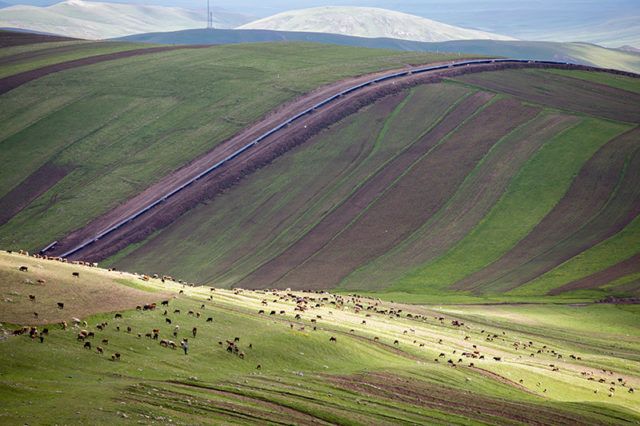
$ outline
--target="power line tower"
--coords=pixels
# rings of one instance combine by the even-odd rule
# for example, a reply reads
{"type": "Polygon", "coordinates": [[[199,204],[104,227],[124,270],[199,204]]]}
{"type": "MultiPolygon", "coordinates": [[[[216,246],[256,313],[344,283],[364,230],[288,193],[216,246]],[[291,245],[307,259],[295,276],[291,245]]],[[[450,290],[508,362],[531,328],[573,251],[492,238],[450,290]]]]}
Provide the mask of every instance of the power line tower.
{"type": "Polygon", "coordinates": [[[213,13],[211,10],[210,4],[210,0],[207,0],[207,29],[213,29],[213,13]]]}

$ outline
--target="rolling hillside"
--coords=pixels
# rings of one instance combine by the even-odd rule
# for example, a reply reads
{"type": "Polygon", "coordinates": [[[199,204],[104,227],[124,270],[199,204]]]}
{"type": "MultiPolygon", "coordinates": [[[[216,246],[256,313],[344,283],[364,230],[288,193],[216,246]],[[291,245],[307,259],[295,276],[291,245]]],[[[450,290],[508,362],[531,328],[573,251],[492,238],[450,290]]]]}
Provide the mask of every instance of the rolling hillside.
{"type": "MultiPolygon", "coordinates": [[[[19,87],[0,96],[0,110],[4,119],[0,124],[0,148],[4,162],[0,174],[0,203],[2,215],[0,226],[0,247],[39,249],[138,193],[169,173],[210,150],[278,106],[320,86],[350,77],[386,69],[401,68],[406,64],[446,60],[452,56],[319,45],[267,45],[239,45],[180,50],[111,61],[56,73],[19,87]],[[333,65],[337,62],[344,64],[339,69],[333,65]]],[[[13,47],[6,57],[21,55],[22,61],[8,60],[0,69],[8,74],[33,68],[42,62],[53,63],[61,56],[78,55],[95,49],[122,46],[127,44],[91,44],[92,48],[83,50],[87,44],[55,46],[48,43],[44,46],[13,47]]]]}
{"type": "MultiPolygon", "coordinates": [[[[103,39],[156,31],[172,31],[206,27],[206,14],[177,7],[149,6],[79,0],[67,0],[45,7],[18,5],[0,9],[0,28],[15,28],[86,39],[103,39]]],[[[246,21],[241,16],[222,12],[215,14],[215,26],[221,28],[232,28],[246,21]]]]}
{"type": "Polygon", "coordinates": [[[170,272],[200,283],[255,288],[338,288],[349,290],[415,294],[414,300],[432,297],[484,297],[512,300],[542,297],[550,292],[574,299],[638,294],[640,238],[637,227],[640,204],[638,128],[640,121],[640,80],[598,73],[567,71],[511,70],[473,74],[437,84],[425,85],[385,99],[344,120],[311,141],[244,180],[224,194],[184,215],[180,220],[110,260],[116,266],[130,270],[170,272]]]}
{"type": "Polygon", "coordinates": [[[169,280],[149,279],[129,274],[0,252],[0,358],[2,362],[0,415],[4,423],[109,424],[132,423],[186,424],[396,424],[507,425],[516,423],[591,424],[637,423],[640,419],[637,389],[640,385],[638,306],[601,304],[584,306],[532,305],[418,307],[324,293],[237,291],[185,286],[169,280]],[[135,305],[157,303],[156,310],[135,309],[135,305]],[[182,339],[188,339],[188,354],[178,347],[182,339]]]}
{"type": "Polygon", "coordinates": [[[470,39],[514,40],[513,38],[502,35],[457,27],[417,16],[379,8],[351,7],[341,7],[331,6],[289,11],[248,23],[238,27],[240,29],[254,29],[326,33],[365,37],[381,37],[428,42],[470,39]]]}
{"type": "Polygon", "coordinates": [[[640,56],[638,52],[609,49],[586,43],[566,43],[531,41],[463,40],[430,43],[388,38],[371,38],[319,33],[263,30],[224,30],[220,29],[210,30],[195,29],[174,32],[141,34],[121,38],[117,41],[163,44],[221,44],[263,42],[313,42],[348,46],[424,52],[449,52],[464,55],[473,54],[483,56],[541,60],[562,61],[607,68],[611,68],[640,73],[640,56]]]}

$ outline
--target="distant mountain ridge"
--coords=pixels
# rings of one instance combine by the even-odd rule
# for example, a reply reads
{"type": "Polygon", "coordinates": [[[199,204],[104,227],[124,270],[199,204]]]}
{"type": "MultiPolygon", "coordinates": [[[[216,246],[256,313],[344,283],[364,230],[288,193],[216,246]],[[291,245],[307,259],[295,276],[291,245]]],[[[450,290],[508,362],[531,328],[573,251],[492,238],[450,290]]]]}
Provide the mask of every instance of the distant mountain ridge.
{"type": "Polygon", "coordinates": [[[382,37],[406,40],[429,42],[470,39],[516,40],[512,37],[453,26],[417,16],[380,8],[327,6],[323,7],[296,10],[285,12],[242,25],[237,29],[254,29],[326,33],[372,38],[382,37]]]}
{"type": "MultiPolygon", "coordinates": [[[[78,0],[67,0],[47,7],[18,5],[0,9],[0,27],[22,29],[86,39],[104,39],[142,33],[162,31],[173,31],[206,27],[206,14],[176,7],[148,6],[78,0]]],[[[214,26],[224,28],[234,27],[247,21],[239,15],[218,10],[214,15],[214,26]]]]}
{"type": "Polygon", "coordinates": [[[564,61],[607,68],[611,68],[640,73],[640,54],[634,52],[603,48],[599,46],[585,43],[566,43],[519,41],[465,40],[429,43],[387,38],[374,38],[354,37],[332,34],[262,30],[216,30],[189,30],[166,33],[150,33],[124,37],[118,40],[162,44],[227,44],[257,42],[310,42],[359,47],[391,49],[395,50],[429,52],[449,52],[527,59],[564,61]]]}

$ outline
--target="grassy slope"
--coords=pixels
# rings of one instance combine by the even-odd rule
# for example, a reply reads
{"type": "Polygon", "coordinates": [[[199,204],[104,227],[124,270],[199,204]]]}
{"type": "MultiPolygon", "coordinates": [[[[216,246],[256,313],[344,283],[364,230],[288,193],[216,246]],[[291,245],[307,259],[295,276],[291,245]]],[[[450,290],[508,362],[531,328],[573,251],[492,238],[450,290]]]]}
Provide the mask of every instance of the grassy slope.
{"type": "Polygon", "coordinates": [[[94,56],[150,47],[152,46],[140,43],[98,42],[60,42],[58,43],[41,43],[16,47],[0,49],[0,60],[2,64],[0,67],[0,79],[5,77],[50,65],[94,56]]]}
{"type": "Polygon", "coordinates": [[[39,247],[88,221],[124,199],[133,195],[167,173],[210,149],[278,105],[318,86],[347,77],[383,69],[400,67],[407,63],[419,63],[448,59],[446,55],[394,52],[307,44],[260,44],[179,51],[105,63],[55,74],[23,86],[0,97],[0,113],[5,118],[0,125],[0,145],[4,161],[0,177],[0,197],[47,162],[67,168],[71,173],[0,230],[0,244],[5,247],[39,247]]]}
{"type": "Polygon", "coordinates": [[[442,257],[431,263],[411,272],[392,286],[391,291],[428,292],[434,290],[442,290],[471,273],[487,265],[498,258],[528,233],[551,209],[563,195],[581,166],[590,157],[606,142],[625,130],[626,126],[590,119],[586,120],[551,140],[524,166],[492,210],[473,231],[455,247],[442,257]]]}
{"type": "MultiPolygon", "coordinates": [[[[96,332],[93,351],[83,349],[73,328],[64,331],[53,325],[43,344],[28,337],[0,337],[0,357],[3,361],[0,415],[5,423],[74,423],[111,424],[118,422],[156,421],[177,423],[282,421],[305,424],[312,420],[336,423],[364,424],[435,423],[458,424],[529,422],[609,423],[640,420],[638,394],[627,393],[627,388],[640,386],[638,308],[600,305],[581,307],[545,306],[412,308],[405,305],[402,317],[373,314],[362,324],[365,313],[356,313],[351,302],[341,309],[329,304],[302,314],[302,320],[293,320],[295,304],[260,292],[235,292],[186,287],[184,296],[176,294],[181,285],[138,281],[141,288],[176,292],[168,310],[181,309],[181,314],[170,313],[173,325],[165,324],[161,308],[154,312],[126,311],[122,320],[114,320],[112,313],[87,316],[88,329],[96,332]],[[190,338],[190,355],[162,348],[154,341],[136,335],[158,327],[163,339],[190,338]],[[216,343],[237,336],[246,355],[244,361],[228,353],[216,343]],[[615,385],[614,397],[607,397],[609,385],[587,380],[580,371],[611,380],[623,377],[627,387],[615,385]],[[460,352],[468,350],[474,343],[486,358],[457,362],[460,352]],[[286,310],[285,315],[258,315],[258,309],[286,310]],[[466,326],[461,330],[448,324],[452,318],[464,319],[466,326]],[[512,343],[531,341],[534,348],[516,350],[512,343]],[[426,316],[424,320],[405,318],[408,311],[426,316]],[[114,352],[122,353],[121,362],[112,362],[107,359],[114,352]],[[318,331],[312,331],[310,319],[318,315],[318,331]],[[97,331],[95,324],[108,321],[105,331],[97,331]],[[180,324],[178,338],[171,336],[174,324],[180,324]],[[95,353],[96,344],[105,347],[105,356],[95,353]],[[200,319],[185,313],[189,310],[202,312],[200,319]],[[485,330],[500,336],[488,342],[485,330]],[[613,376],[601,374],[601,367],[615,371],[613,376]],[[459,366],[453,369],[445,362],[450,357],[459,366]],[[194,339],[189,332],[196,325],[199,334],[194,339]],[[443,324],[432,318],[440,315],[447,317],[443,324]],[[550,349],[565,355],[560,361],[550,349]],[[331,335],[338,337],[338,343],[328,342],[331,335]],[[552,373],[549,362],[561,368],[552,373]],[[124,331],[126,325],[133,328],[131,335],[124,331]],[[544,345],[548,348],[540,354],[535,352],[544,345]],[[579,356],[581,360],[572,360],[568,354],[579,356]],[[259,301],[269,299],[266,308],[259,301]],[[477,368],[467,367],[472,360],[477,368]],[[108,346],[99,342],[108,338],[108,346]],[[211,315],[213,323],[204,322],[211,315]],[[559,322],[567,325],[560,331],[559,322]]],[[[0,253],[0,270],[5,273],[30,260],[0,253]]],[[[37,261],[60,277],[67,276],[76,266],[37,261]]],[[[119,273],[99,272],[116,286],[119,273]]],[[[93,284],[89,282],[79,293],[90,292],[93,284]]]]}
{"type": "Polygon", "coordinates": [[[198,207],[188,214],[187,220],[177,222],[151,239],[149,244],[116,264],[122,267],[148,268],[153,271],[167,264],[178,273],[200,280],[211,280],[218,285],[228,285],[244,276],[261,263],[281,252],[315,226],[329,211],[342,204],[359,186],[411,144],[427,129],[433,126],[442,115],[472,92],[462,87],[451,88],[441,85],[428,85],[414,89],[407,101],[397,104],[392,114],[385,118],[387,108],[380,104],[370,107],[365,113],[353,115],[321,135],[311,144],[303,146],[275,161],[272,167],[267,167],[240,183],[237,190],[227,192],[208,205],[198,207]],[[211,250],[196,250],[203,246],[211,246],[211,250]],[[234,255],[240,258],[230,265],[234,255]]]}
{"type": "MultiPolygon", "coordinates": [[[[369,163],[371,154],[345,155],[346,143],[358,153],[374,145],[395,157],[411,141],[449,111],[459,97],[453,94],[478,88],[454,83],[416,89],[384,120],[379,119],[383,107],[377,106],[343,121],[313,143],[279,159],[208,205],[199,207],[168,228],[113,260],[119,266],[152,272],[166,270],[182,274],[194,280],[225,286],[231,285],[302,237],[325,216],[342,204],[382,163],[369,163]],[[360,139],[354,140],[354,134],[369,140],[369,147],[360,139]],[[300,184],[299,179],[317,184],[300,184]],[[412,128],[414,135],[405,133],[412,128]]],[[[562,111],[548,108],[535,120],[507,137],[482,160],[440,212],[406,240],[392,256],[382,256],[342,283],[359,291],[387,289],[386,299],[420,302],[426,300],[477,301],[482,299],[463,293],[448,293],[450,285],[496,260],[531,231],[560,200],[584,163],[604,144],[633,126],[569,111],[566,105],[562,111]],[[510,171],[501,162],[513,162],[508,148],[519,143],[542,145],[529,151],[516,171],[510,171]],[[499,188],[494,206],[478,207],[474,199],[477,193],[485,199],[490,196],[483,185],[499,188]],[[540,132],[537,126],[551,117],[561,117],[565,124],[556,127],[546,126],[547,132],[540,132]],[[504,173],[499,187],[493,180],[497,173],[504,173]],[[464,234],[452,238],[462,227],[464,234]],[[452,227],[450,232],[440,231],[448,226],[452,227]],[[534,143],[539,134],[545,139],[534,143]],[[472,212],[481,207],[487,211],[472,212]]],[[[547,290],[583,276],[575,271],[547,285],[527,287],[528,291],[491,296],[489,300],[543,300],[547,290]]],[[[637,253],[637,232],[627,232],[623,251],[604,249],[609,255],[589,264],[592,273],[637,253]]],[[[563,82],[572,81],[580,97],[599,88],[583,84],[584,73],[562,73],[563,82]]],[[[637,87],[637,80],[596,74],[598,83],[610,83],[621,88],[637,87]]],[[[561,300],[581,300],[602,296],[601,292],[581,293],[558,296],[561,300]]],[[[525,72],[513,81],[532,77],[536,81],[556,74],[547,71],[525,72]]],[[[608,117],[616,111],[609,106],[618,102],[607,96],[602,113],[608,117]]],[[[562,106],[563,99],[549,98],[548,104],[562,106]]],[[[489,81],[500,81],[500,75],[486,75],[489,81]]],[[[527,92],[518,95],[526,99],[527,92]]],[[[625,112],[634,113],[631,106],[625,112]]]]}

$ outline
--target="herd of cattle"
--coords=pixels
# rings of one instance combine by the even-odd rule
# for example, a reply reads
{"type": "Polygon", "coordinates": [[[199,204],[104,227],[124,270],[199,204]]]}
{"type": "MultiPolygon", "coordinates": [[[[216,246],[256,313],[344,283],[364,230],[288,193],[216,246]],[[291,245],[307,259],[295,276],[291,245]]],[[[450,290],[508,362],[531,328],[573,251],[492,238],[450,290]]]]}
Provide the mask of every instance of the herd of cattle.
{"type": "MultiPolygon", "coordinates": [[[[289,290],[258,290],[252,291],[237,289],[233,291],[236,296],[259,296],[261,308],[257,312],[258,316],[270,315],[287,324],[292,329],[317,331],[320,327],[318,321],[323,319],[322,315],[311,312],[324,308],[324,312],[333,315],[333,311],[345,311],[362,317],[361,326],[367,327],[367,320],[383,317],[392,319],[403,318],[411,322],[424,323],[457,330],[456,334],[461,336],[467,350],[453,349],[449,356],[443,351],[433,361],[439,363],[447,357],[446,365],[454,368],[460,366],[479,370],[474,360],[486,360],[485,355],[495,362],[502,362],[502,353],[481,350],[479,337],[486,343],[496,342],[506,344],[511,342],[505,332],[496,333],[483,329],[476,330],[457,319],[447,319],[442,316],[431,316],[413,312],[405,312],[394,305],[385,305],[381,300],[355,295],[344,296],[321,291],[293,292],[289,290]],[[294,308],[290,318],[281,307],[283,303],[294,308]],[[281,306],[275,309],[269,307],[274,305],[281,306]]],[[[135,332],[119,312],[114,315],[115,331],[125,333],[139,339],[145,338],[158,342],[161,347],[176,350],[179,346],[187,356],[189,349],[189,338],[197,338],[198,326],[192,327],[189,334],[176,343],[181,332],[179,325],[174,322],[177,315],[181,315],[181,309],[173,309],[170,319],[169,306],[171,300],[162,300],[159,310],[156,303],[137,306],[136,311],[155,312],[161,310],[164,326],[170,325],[174,328],[171,336],[161,336],[161,325],[142,332],[135,332]]],[[[634,388],[629,386],[623,377],[612,378],[614,372],[603,368],[599,378],[594,371],[581,371],[581,376],[587,380],[609,385],[608,397],[614,397],[617,388],[623,388],[634,394],[634,388]]],[[[566,355],[544,344],[536,344],[532,341],[515,340],[510,344],[515,352],[527,352],[529,357],[543,356],[563,360],[566,355]]],[[[73,327],[77,332],[77,339],[84,349],[93,350],[92,340],[98,339],[97,334],[112,326],[107,322],[96,323],[94,332],[90,330],[86,321],[72,318],[73,327]]],[[[240,337],[217,342],[220,347],[241,359],[247,358],[246,351],[254,348],[250,342],[244,350],[240,346],[240,337]]],[[[400,342],[417,332],[414,328],[407,328],[400,335],[385,345],[377,335],[370,339],[373,344],[385,346],[389,350],[399,351],[400,342]]],[[[14,331],[13,335],[26,335],[43,343],[49,332],[48,327],[41,330],[34,326],[25,326],[14,331]]],[[[206,310],[206,304],[201,304],[199,309],[189,310],[186,315],[205,320],[203,326],[214,321],[212,316],[203,316],[200,310],[206,310]]],[[[441,338],[429,343],[430,349],[444,348],[448,345],[441,338]]],[[[104,337],[100,346],[95,346],[96,353],[102,355],[110,341],[104,337]]],[[[164,282],[169,280],[179,283],[186,289],[187,284],[168,276],[154,276],[164,282]]],[[[552,372],[560,372],[560,366],[551,362],[548,366],[552,372]]],[[[425,347],[426,343],[417,338],[411,341],[420,348],[425,347]]],[[[113,361],[119,361],[122,354],[115,352],[109,357],[113,361]]],[[[582,362],[582,357],[570,353],[567,358],[582,362]]],[[[97,267],[95,263],[73,262],[79,265],[97,267]]],[[[338,339],[335,335],[331,335],[328,342],[336,344],[338,339]]],[[[59,326],[65,330],[69,327],[66,321],[62,321],[59,326]]],[[[61,259],[38,256],[47,260],[66,261],[61,259]]],[[[57,302],[57,309],[64,309],[64,302],[57,302]]],[[[147,282],[151,277],[144,275],[137,276],[147,282]]],[[[28,267],[20,266],[19,271],[28,272],[28,267]]],[[[73,277],[80,278],[79,272],[73,272],[73,277]]],[[[346,335],[357,333],[353,328],[346,335]]],[[[213,296],[209,295],[206,301],[213,301],[213,296]]],[[[35,296],[29,295],[30,300],[35,301],[35,296]]],[[[340,329],[334,329],[333,333],[340,333],[340,329]]],[[[520,379],[518,384],[523,385],[524,380],[520,379]]],[[[180,290],[179,295],[184,294],[184,290],[180,290]]],[[[540,388],[544,394],[548,390],[540,388]]],[[[216,291],[210,288],[211,295],[216,291]]],[[[29,255],[25,251],[19,254],[29,255]]],[[[411,355],[403,351],[404,356],[411,355]]],[[[261,363],[255,367],[261,369],[261,363]]]]}

